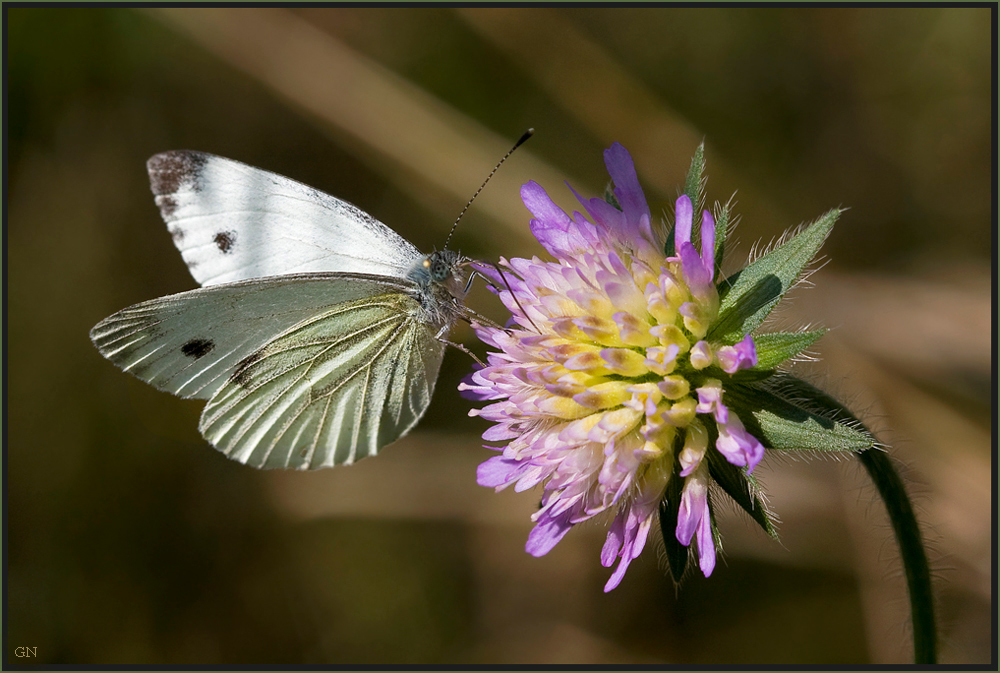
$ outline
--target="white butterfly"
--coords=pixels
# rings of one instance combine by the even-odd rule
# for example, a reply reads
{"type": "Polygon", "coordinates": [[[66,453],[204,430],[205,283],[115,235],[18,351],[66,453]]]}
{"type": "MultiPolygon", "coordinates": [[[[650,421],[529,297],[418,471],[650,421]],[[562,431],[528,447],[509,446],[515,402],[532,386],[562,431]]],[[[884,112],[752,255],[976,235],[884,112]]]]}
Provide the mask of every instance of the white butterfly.
{"type": "Polygon", "coordinates": [[[202,288],[141,303],[120,311],[97,324],[89,334],[99,351],[116,365],[160,389],[183,397],[208,400],[198,427],[208,442],[231,458],[254,467],[311,469],[353,463],[411,431],[429,404],[445,348],[444,337],[457,318],[474,315],[462,304],[467,288],[463,271],[470,261],[447,249],[425,255],[381,222],[348,203],[284,177],[217,156],[191,151],[174,151],[152,156],[147,165],[156,202],[186,265],[202,288]]]}

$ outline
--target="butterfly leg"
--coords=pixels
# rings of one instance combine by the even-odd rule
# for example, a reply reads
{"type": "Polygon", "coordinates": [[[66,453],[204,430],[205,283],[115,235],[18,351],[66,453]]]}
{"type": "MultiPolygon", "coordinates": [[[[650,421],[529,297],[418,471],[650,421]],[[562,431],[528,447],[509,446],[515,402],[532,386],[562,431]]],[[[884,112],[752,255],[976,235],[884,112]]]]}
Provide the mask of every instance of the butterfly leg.
{"type": "MultiPolygon", "coordinates": [[[[476,277],[482,275],[478,273],[474,268],[467,282],[464,289],[464,294],[468,293],[476,277]]],[[[483,277],[488,283],[490,279],[487,279],[483,275],[483,277]]]]}
{"type": "MultiPolygon", "coordinates": [[[[490,262],[482,262],[488,264],[496,270],[514,301],[521,310],[522,313],[527,319],[538,333],[541,334],[541,331],[520,303],[515,292],[512,289],[502,269],[498,264],[490,262]]],[[[478,274],[486,280],[495,290],[500,290],[491,280],[481,274],[478,274]]],[[[478,272],[474,271],[470,279],[470,285],[472,279],[478,272]]]]}
{"type": "Polygon", "coordinates": [[[466,306],[460,306],[458,312],[459,318],[471,325],[474,323],[485,325],[492,328],[504,331],[511,335],[511,330],[504,327],[484,316],[466,306]]]}
{"type": "MultiPolygon", "coordinates": [[[[477,263],[487,264],[495,268],[514,301],[535,330],[540,335],[541,331],[524,309],[506,278],[501,267],[495,263],[489,262],[479,262],[477,263]]],[[[488,325],[495,328],[504,330],[507,334],[512,334],[511,330],[503,327],[466,307],[462,306],[459,311],[460,316],[471,324],[470,318],[462,314],[467,312],[471,317],[477,321],[488,325]]],[[[498,292],[502,289],[496,285],[493,280],[479,272],[474,268],[466,284],[464,292],[467,294],[471,287],[474,280],[477,276],[483,278],[485,282],[498,292]]],[[[465,264],[470,266],[473,262],[469,261],[465,264]]]]}
{"type": "Polygon", "coordinates": [[[448,331],[449,326],[444,326],[438,333],[435,338],[440,342],[453,347],[467,354],[481,366],[485,368],[486,366],[475,354],[462,344],[454,342],[444,338],[444,334],[448,331]]]}

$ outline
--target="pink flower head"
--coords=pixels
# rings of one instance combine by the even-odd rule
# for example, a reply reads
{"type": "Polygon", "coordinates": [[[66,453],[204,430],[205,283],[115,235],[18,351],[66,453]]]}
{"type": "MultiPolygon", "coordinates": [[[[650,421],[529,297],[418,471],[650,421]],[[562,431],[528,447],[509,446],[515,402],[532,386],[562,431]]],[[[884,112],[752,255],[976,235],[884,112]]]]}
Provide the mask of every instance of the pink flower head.
{"type": "Polygon", "coordinates": [[[728,375],[757,363],[753,340],[748,336],[736,346],[714,342],[707,336],[720,308],[715,282],[715,222],[707,210],[701,215],[700,250],[692,243],[693,209],[687,195],[677,199],[673,258],[664,253],[668,232],[653,223],[629,153],[617,142],[603,153],[618,207],[602,199],[577,197],[586,213],[566,214],[537,183],[529,182],[520,191],[531,216],[531,231],[555,260],[502,259],[503,277],[486,265],[480,271],[495,280],[499,296],[513,316],[508,330],[477,325],[477,335],[494,349],[485,368],[476,371],[459,387],[465,394],[490,403],[472,412],[494,423],[483,436],[501,453],[479,465],[478,483],[498,490],[512,486],[518,491],[542,485],[544,495],[525,549],[536,557],[546,554],[577,524],[603,514],[613,519],[600,558],[606,568],[618,563],[604,589],[608,592],[620,583],[630,563],[641,554],[671,479],[684,479],[675,537],[685,546],[696,540],[700,566],[706,577],[716,565],[708,494],[709,472],[705,453],[715,449],[731,463],[753,469],[764,452],[725,403],[721,379],[707,377],[706,368],[716,366],[728,375]],[[684,446],[678,457],[683,471],[675,471],[675,451],[684,446]],[[715,447],[709,447],[710,427],[715,429],[715,447]]]}

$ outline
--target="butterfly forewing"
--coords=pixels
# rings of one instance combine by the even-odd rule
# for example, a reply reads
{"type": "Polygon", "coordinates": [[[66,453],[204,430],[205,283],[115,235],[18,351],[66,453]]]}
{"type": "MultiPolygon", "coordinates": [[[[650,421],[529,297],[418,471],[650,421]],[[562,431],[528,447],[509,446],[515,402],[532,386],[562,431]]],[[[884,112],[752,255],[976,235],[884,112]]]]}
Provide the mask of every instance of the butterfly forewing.
{"type": "Polygon", "coordinates": [[[189,151],[172,151],[153,156],[147,163],[152,191],[174,241],[195,279],[203,286],[273,275],[318,272],[364,273],[402,278],[414,261],[422,256],[414,246],[369,214],[351,204],[287,178],[239,162],[204,153],[189,151]]]}
{"type": "Polygon", "coordinates": [[[203,436],[230,457],[256,467],[313,469],[348,463],[376,453],[380,447],[402,436],[415,424],[428,406],[443,354],[443,344],[437,340],[429,327],[417,318],[421,310],[415,298],[399,293],[387,293],[341,304],[300,323],[243,360],[205,408],[200,425],[203,436]]]}

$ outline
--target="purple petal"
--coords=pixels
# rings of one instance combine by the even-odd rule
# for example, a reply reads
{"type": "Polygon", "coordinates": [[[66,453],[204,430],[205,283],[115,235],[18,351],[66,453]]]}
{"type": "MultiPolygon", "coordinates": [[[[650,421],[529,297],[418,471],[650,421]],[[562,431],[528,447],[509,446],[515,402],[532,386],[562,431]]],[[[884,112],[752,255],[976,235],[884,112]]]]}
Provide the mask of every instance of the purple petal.
{"type": "Polygon", "coordinates": [[[548,553],[565,535],[573,527],[569,520],[570,516],[564,515],[553,518],[546,518],[535,526],[530,533],[525,548],[526,552],[537,558],[548,553]]]}
{"type": "Polygon", "coordinates": [[[525,471],[525,474],[514,484],[514,492],[522,492],[535,486],[546,478],[549,477],[555,468],[554,466],[537,465],[533,465],[530,469],[525,471]]]}
{"type": "Polygon", "coordinates": [[[653,231],[651,219],[649,215],[641,215],[639,223],[639,235],[655,247],[657,256],[662,253],[663,245],[663,240],[658,237],[653,231]]]}
{"type": "Polygon", "coordinates": [[[710,285],[712,277],[711,271],[703,265],[702,259],[698,254],[693,245],[689,241],[683,243],[679,246],[678,251],[682,261],[682,265],[684,276],[692,290],[697,294],[698,290],[706,289],[710,285]]]}
{"type": "Polygon", "coordinates": [[[724,424],[728,422],[729,417],[728,408],[722,401],[722,388],[717,386],[703,386],[696,389],[698,394],[699,402],[695,410],[699,413],[713,413],[715,420],[719,423],[724,424]]]}
{"type": "Polygon", "coordinates": [[[714,569],[716,561],[716,555],[715,544],[711,529],[711,519],[710,515],[707,511],[698,527],[697,538],[697,542],[699,561],[699,565],[705,577],[709,577],[714,569]]]}
{"type": "Polygon", "coordinates": [[[462,398],[471,401],[482,401],[490,399],[489,393],[485,390],[478,388],[474,388],[470,386],[463,381],[459,385],[458,389],[462,398]]]}
{"type": "Polygon", "coordinates": [[[641,219],[643,215],[650,218],[650,212],[638,179],[632,158],[628,152],[621,144],[616,142],[604,152],[606,166],[615,186],[614,193],[624,214],[627,229],[625,233],[631,241],[642,235],[641,226],[641,219]]]}
{"type": "Polygon", "coordinates": [[[734,346],[725,346],[717,349],[716,356],[720,366],[727,373],[732,374],[741,369],[753,367],[757,362],[757,356],[754,342],[751,335],[747,335],[744,339],[734,346]]]}
{"type": "Polygon", "coordinates": [[[675,220],[674,239],[675,249],[679,250],[683,243],[690,243],[691,239],[691,234],[693,214],[693,209],[691,201],[687,195],[682,195],[677,200],[675,206],[675,220]]]}
{"type": "Polygon", "coordinates": [[[610,567],[621,549],[624,539],[624,534],[625,512],[620,512],[615,518],[609,530],[606,541],[602,549],[601,558],[601,562],[604,567],[610,567]]]}
{"type": "Polygon", "coordinates": [[[616,588],[620,583],[623,578],[632,559],[627,556],[623,556],[617,567],[612,575],[608,580],[604,588],[604,592],[607,593],[616,588]]]}
{"type": "Polygon", "coordinates": [[[483,440],[491,442],[499,442],[509,440],[518,437],[522,434],[520,431],[513,430],[508,424],[497,424],[487,429],[482,436],[483,440]]]}
{"type": "Polygon", "coordinates": [[[689,497],[685,493],[682,497],[678,515],[677,525],[675,531],[675,536],[678,542],[685,546],[689,545],[694,535],[697,526],[700,521],[700,512],[696,511],[693,507],[689,497]]]}
{"type": "Polygon", "coordinates": [[[627,520],[625,524],[625,539],[620,553],[621,559],[618,566],[604,587],[605,594],[618,586],[623,578],[631,561],[639,556],[645,545],[651,523],[652,513],[645,510],[649,503],[635,503],[628,511],[627,520]]]}
{"type": "Polygon", "coordinates": [[[521,194],[522,200],[528,209],[535,217],[530,223],[532,233],[542,246],[552,255],[559,256],[566,251],[573,249],[568,234],[572,223],[570,218],[559,206],[554,203],[543,188],[534,181],[530,181],[521,187],[521,194]]]}
{"type": "Polygon", "coordinates": [[[688,478],[685,483],[681,498],[676,531],[676,539],[685,546],[689,546],[696,533],[700,568],[706,577],[710,575],[715,565],[715,549],[711,529],[711,515],[707,495],[706,472],[703,467],[700,473],[688,478]]]}
{"type": "Polygon", "coordinates": [[[479,369],[479,365],[474,365],[477,369],[463,377],[458,387],[461,396],[465,399],[476,401],[482,401],[495,398],[496,391],[492,387],[480,385],[480,381],[475,377],[479,369]]]}
{"type": "Polygon", "coordinates": [[[686,479],[681,498],[675,535],[677,540],[685,546],[689,545],[703,518],[708,515],[707,487],[696,475],[686,479]]]}
{"type": "Polygon", "coordinates": [[[754,341],[752,336],[748,334],[739,343],[735,345],[739,358],[740,368],[751,367],[757,365],[757,355],[754,341]]]}
{"type": "Polygon", "coordinates": [[[475,261],[470,264],[473,269],[490,280],[494,281],[498,285],[503,286],[503,282],[498,271],[493,264],[479,261],[475,261]]]}
{"type": "Polygon", "coordinates": [[[637,527],[634,531],[634,537],[629,549],[628,555],[633,559],[638,557],[644,548],[648,535],[652,519],[652,515],[641,511],[637,511],[638,507],[634,506],[632,510],[637,518],[637,527]]]}
{"type": "Polygon", "coordinates": [[[534,181],[530,181],[521,186],[520,193],[524,204],[537,219],[551,222],[555,225],[568,225],[570,218],[548,195],[544,188],[534,181]]]}
{"type": "Polygon", "coordinates": [[[719,435],[715,446],[726,458],[732,464],[740,466],[747,466],[747,472],[750,473],[764,456],[764,447],[754,436],[747,432],[739,418],[734,414],[729,417],[729,422],[724,424],[718,423],[719,435]]]}
{"type": "Polygon", "coordinates": [[[572,228],[575,238],[581,243],[581,250],[592,250],[600,246],[602,239],[597,226],[586,219],[584,215],[577,211],[574,211],[571,217],[572,223],[572,228]]]}
{"type": "Polygon", "coordinates": [[[501,489],[517,480],[532,464],[528,461],[518,461],[509,459],[502,456],[495,456],[480,464],[477,468],[477,483],[482,486],[501,489]]]}
{"type": "MultiPolygon", "coordinates": [[[[715,232],[715,225],[713,217],[709,211],[705,210],[703,214],[701,228],[701,257],[703,265],[706,270],[714,270],[715,232]]],[[[710,272],[710,280],[714,274],[710,272]]]]}
{"type": "Polygon", "coordinates": [[[625,227],[624,214],[603,199],[598,198],[586,199],[579,194],[567,182],[567,185],[583,206],[591,218],[602,231],[620,236],[625,227]]]}

